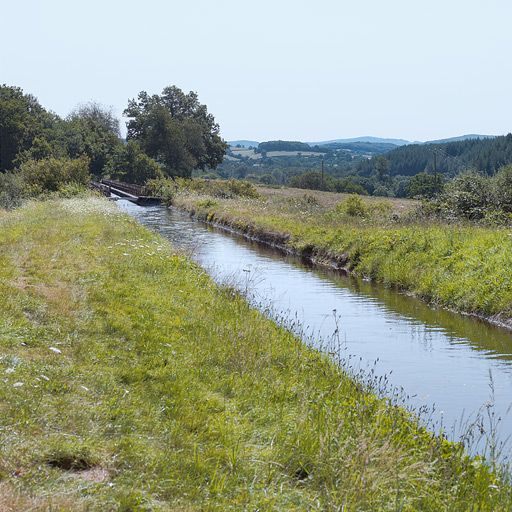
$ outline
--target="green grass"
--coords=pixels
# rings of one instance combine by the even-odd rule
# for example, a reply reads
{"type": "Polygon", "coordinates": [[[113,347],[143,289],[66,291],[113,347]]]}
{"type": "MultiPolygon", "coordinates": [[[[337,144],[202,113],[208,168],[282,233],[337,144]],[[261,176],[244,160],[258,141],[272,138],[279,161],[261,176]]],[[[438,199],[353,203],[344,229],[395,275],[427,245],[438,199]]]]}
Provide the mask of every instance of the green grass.
{"type": "Polygon", "coordinates": [[[247,305],[233,290],[216,286],[202,269],[102,199],[75,199],[30,204],[0,217],[0,510],[193,510],[504,511],[512,507],[512,489],[480,460],[466,457],[461,447],[431,435],[401,408],[389,406],[339,370],[337,366],[247,305]]]}
{"type": "MultiPolygon", "coordinates": [[[[365,199],[367,212],[362,216],[349,216],[343,205],[336,207],[330,197],[328,204],[321,194],[311,191],[301,197],[286,190],[265,192],[261,199],[216,199],[214,204],[208,204],[202,196],[187,194],[178,195],[173,201],[177,206],[195,212],[198,217],[230,226],[263,238],[280,241],[294,251],[328,261],[337,260],[354,273],[413,293],[430,302],[464,312],[473,313],[504,322],[512,319],[512,238],[510,230],[505,228],[491,228],[465,224],[442,224],[414,219],[406,202],[390,202],[387,206],[365,199]]],[[[347,201],[345,195],[338,198],[347,201]]]]}

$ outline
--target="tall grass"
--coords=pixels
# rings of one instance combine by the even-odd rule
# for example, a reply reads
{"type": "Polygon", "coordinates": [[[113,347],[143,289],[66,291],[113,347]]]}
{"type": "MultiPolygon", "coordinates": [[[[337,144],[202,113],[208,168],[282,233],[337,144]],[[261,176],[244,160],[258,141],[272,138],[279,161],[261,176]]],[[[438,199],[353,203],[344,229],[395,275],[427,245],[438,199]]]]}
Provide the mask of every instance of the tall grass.
{"type": "Polygon", "coordinates": [[[448,224],[419,219],[409,211],[401,212],[397,204],[348,198],[336,206],[327,208],[306,198],[291,198],[274,190],[271,195],[256,199],[219,199],[212,205],[200,195],[177,195],[174,204],[210,221],[228,225],[243,232],[256,235],[263,239],[269,236],[272,242],[278,234],[280,243],[290,250],[333,264],[342,266],[359,275],[409,291],[430,302],[465,312],[491,317],[496,321],[507,322],[512,316],[512,241],[509,229],[484,227],[465,223],[448,224]]]}
{"type": "Polygon", "coordinates": [[[13,212],[0,214],[0,504],[4,510],[343,510],[506,511],[512,507],[512,490],[505,478],[478,458],[467,458],[463,448],[425,430],[414,416],[376,396],[369,388],[345,374],[328,356],[310,349],[287,330],[266,319],[231,289],[216,286],[202,269],[103,200],[74,199],[31,204],[13,212]]]}

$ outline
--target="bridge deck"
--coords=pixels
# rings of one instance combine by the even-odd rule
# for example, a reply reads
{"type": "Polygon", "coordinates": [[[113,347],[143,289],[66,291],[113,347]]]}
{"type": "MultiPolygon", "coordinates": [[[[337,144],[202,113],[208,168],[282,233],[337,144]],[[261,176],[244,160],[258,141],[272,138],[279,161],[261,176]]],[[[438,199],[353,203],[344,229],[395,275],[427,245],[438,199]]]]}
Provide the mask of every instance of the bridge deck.
{"type": "Polygon", "coordinates": [[[145,188],[137,185],[123,183],[116,181],[103,179],[101,183],[104,187],[108,187],[109,193],[125,198],[134,203],[142,206],[160,204],[161,199],[157,197],[151,196],[145,194],[145,188]]]}

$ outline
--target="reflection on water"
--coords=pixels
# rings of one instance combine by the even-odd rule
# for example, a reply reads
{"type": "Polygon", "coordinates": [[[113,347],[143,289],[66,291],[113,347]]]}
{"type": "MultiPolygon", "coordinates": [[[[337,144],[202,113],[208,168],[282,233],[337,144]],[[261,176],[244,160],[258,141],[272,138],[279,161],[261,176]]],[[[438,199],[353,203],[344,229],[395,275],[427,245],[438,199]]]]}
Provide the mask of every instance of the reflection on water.
{"type": "Polygon", "coordinates": [[[159,232],[171,241],[175,247],[186,250],[218,280],[231,282],[243,290],[251,290],[252,302],[261,305],[272,304],[275,310],[287,312],[320,337],[329,338],[336,328],[335,310],[342,340],[348,353],[361,358],[361,365],[372,365],[375,360],[378,375],[388,375],[392,385],[403,388],[409,396],[410,406],[435,405],[434,420],[451,428],[463,417],[474,415],[490,398],[490,371],[494,382],[495,411],[502,419],[500,434],[502,439],[512,435],[512,415],[506,413],[512,402],[512,333],[492,326],[476,319],[429,307],[420,301],[381,286],[341,275],[327,270],[314,269],[293,257],[286,257],[273,250],[206,226],[191,219],[184,213],[162,207],[140,207],[121,200],[119,205],[144,224],[159,232]]]}

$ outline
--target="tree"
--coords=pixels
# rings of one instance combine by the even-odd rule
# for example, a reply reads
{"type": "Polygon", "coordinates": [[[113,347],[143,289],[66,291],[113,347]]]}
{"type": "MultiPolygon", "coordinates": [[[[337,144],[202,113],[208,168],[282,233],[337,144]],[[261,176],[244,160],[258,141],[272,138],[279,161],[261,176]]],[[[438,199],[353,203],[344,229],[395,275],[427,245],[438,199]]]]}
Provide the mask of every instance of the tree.
{"type": "Polygon", "coordinates": [[[332,176],[327,175],[323,177],[321,173],[317,171],[309,171],[298,175],[294,176],[290,178],[289,182],[289,186],[304,189],[334,191],[334,184],[332,176]]]}
{"type": "Polygon", "coordinates": [[[490,180],[481,174],[473,171],[467,171],[458,175],[450,182],[446,186],[442,198],[444,204],[450,214],[456,217],[461,217],[473,220],[477,220],[483,218],[487,209],[491,203],[492,193],[490,189],[490,180]]]}
{"type": "Polygon", "coordinates": [[[92,102],[81,105],[67,117],[63,132],[67,153],[72,159],[85,155],[90,159],[90,172],[96,176],[101,176],[107,163],[121,143],[120,139],[119,122],[110,109],[103,107],[97,103],[92,102]]]}
{"type": "Polygon", "coordinates": [[[18,154],[31,148],[36,136],[43,140],[45,130],[50,130],[57,116],[47,112],[38,102],[34,96],[23,93],[21,88],[3,85],[0,88],[0,171],[12,170],[16,165],[16,158],[18,154]]]}
{"type": "Polygon", "coordinates": [[[512,213],[512,164],[507,166],[503,167],[498,171],[494,177],[494,195],[496,206],[503,211],[508,213],[512,213]]]}
{"type": "Polygon", "coordinates": [[[390,167],[389,162],[384,156],[378,156],[375,161],[375,168],[377,175],[378,181],[382,183],[386,182],[390,176],[390,167]]]}
{"type": "Polygon", "coordinates": [[[130,183],[143,185],[149,180],[163,177],[163,173],[160,165],[154,160],[143,152],[136,141],[131,140],[125,145],[121,145],[116,151],[110,160],[106,167],[106,171],[114,178],[130,183]]]}
{"type": "Polygon", "coordinates": [[[353,181],[347,177],[346,179],[339,179],[335,181],[335,191],[337,192],[363,195],[367,195],[367,192],[363,186],[359,183],[353,181]]]}
{"type": "Polygon", "coordinates": [[[408,197],[432,198],[442,191],[444,179],[441,175],[437,174],[435,175],[429,174],[425,172],[421,172],[411,178],[406,187],[406,192],[408,197]]]}
{"type": "Polygon", "coordinates": [[[144,91],[139,93],[137,100],[130,100],[124,115],[129,118],[127,140],[137,140],[144,152],[163,165],[168,175],[189,177],[194,169],[216,168],[223,160],[228,145],[219,136],[219,127],[212,115],[208,113],[206,105],[199,103],[197,94],[193,91],[186,94],[174,85],[164,89],[161,95],[150,96],[144,91]]]}

